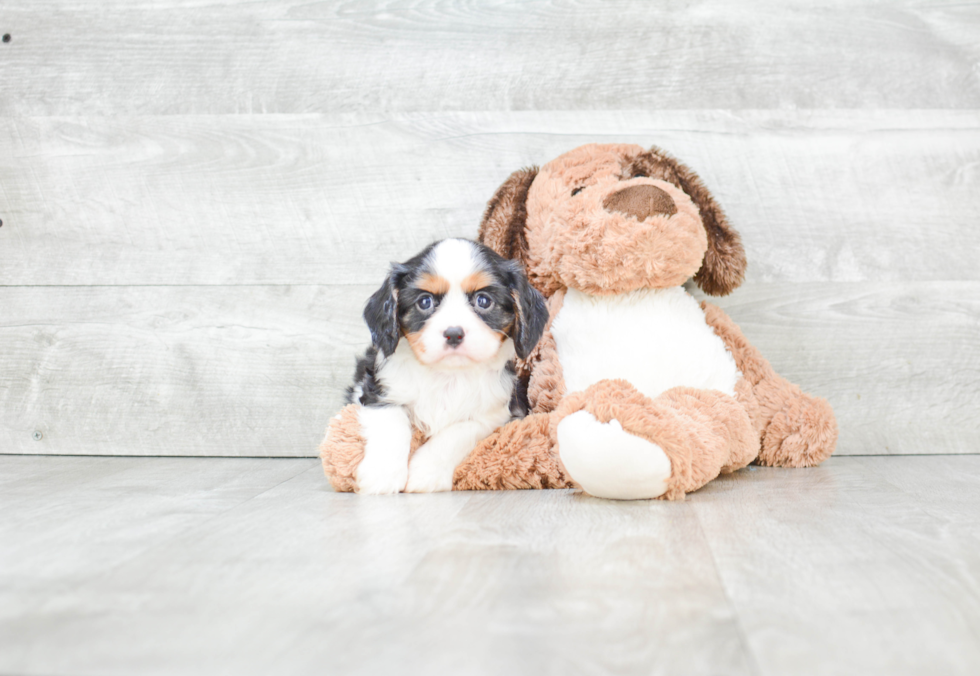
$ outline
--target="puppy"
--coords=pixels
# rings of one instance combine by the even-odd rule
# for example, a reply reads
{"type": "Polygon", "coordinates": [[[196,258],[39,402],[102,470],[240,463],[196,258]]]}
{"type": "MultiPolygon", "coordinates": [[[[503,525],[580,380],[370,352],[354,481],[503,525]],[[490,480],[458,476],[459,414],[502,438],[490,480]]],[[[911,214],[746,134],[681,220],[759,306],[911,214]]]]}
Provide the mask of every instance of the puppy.
{"type": "Polygon", "coordinates": [[[365,444],[364,456],[355,473],[357,493],[372,494],[451,491],[455,468],[485,436],[514,417],[523,417],[527,410],[526,393],[519,392],[514,357],[526,358],[540,339],[549,315],[542,295],[530,285],[519,262],[507,260],[481,244],[464,239],[448,239],[433,244],[405,263],[393,264],[384,284],[367,302],[363,316],[371,332],[372,345],[357,363],[354,384],[348,389],[348,403],[360,403],[359,419],[365,444]],[[415,429],[428,439],[410,458],[410,446],[415,429]]]}

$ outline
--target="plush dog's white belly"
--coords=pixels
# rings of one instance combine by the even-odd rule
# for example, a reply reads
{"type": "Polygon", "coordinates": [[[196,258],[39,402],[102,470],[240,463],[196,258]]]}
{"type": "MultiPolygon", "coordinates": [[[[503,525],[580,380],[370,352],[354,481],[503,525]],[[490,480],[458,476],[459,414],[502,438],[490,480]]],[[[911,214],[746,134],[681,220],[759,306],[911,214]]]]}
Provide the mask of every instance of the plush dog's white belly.
{"type": "Polygon", "coordinates": [[[677,386],[719,390],[733,396],[736,383],[741,374],[724,343],[707,323],[699,303],[680,286],[666,289],[646,289],[615,296],[591,296],[569,288],[551,328],[562,367],[567,392],[580,391],[603,379],[624,379],[651,398],[677,386]]]}

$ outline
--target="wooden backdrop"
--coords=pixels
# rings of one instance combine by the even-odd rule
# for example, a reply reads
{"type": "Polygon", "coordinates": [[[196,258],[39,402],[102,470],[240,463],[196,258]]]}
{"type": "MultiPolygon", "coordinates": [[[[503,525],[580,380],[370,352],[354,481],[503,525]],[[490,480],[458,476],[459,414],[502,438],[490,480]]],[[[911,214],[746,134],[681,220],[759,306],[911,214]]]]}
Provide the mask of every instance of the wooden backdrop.
{"type": "Polygon", "coordinates": [[[980,450],[980,12],[977,3],[848,0],[659,2],[410,0],[401,2],[177,0],[4,0],[0,13],[0,105],[0,452],[46,454],[311,456],[368,337],[359,311],[391,260],[404,259],[435,238],[474,235],[484,204],[511,171],[593,140],[662,145],[699,171],[744,236],[750,263],[747,283],[721,303],[781,373],[832,402],[840,421],[839,454],[971,453],[980,450]]]}

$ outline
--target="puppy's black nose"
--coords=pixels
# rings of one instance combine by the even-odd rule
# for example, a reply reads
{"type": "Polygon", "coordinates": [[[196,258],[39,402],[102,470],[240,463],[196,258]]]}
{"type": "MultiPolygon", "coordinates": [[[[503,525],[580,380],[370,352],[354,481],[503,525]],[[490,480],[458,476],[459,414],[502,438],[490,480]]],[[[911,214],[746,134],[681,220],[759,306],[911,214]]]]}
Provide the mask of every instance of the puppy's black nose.
{"type": "Polygon", "coordinates": [[[443,334],[449,346],[454,348],[460,345],[463,341],[465,333],[461,327],[450,327],[445,330],[443,334]]]}

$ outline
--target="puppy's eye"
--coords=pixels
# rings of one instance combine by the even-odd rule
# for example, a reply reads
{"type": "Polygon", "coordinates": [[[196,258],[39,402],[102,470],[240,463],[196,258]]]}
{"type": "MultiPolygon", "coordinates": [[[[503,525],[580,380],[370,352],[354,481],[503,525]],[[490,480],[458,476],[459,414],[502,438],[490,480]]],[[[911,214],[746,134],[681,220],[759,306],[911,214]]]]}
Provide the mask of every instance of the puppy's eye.
{"type": "Polygon", "coordinates": [[[493,300],[489,296],[485,294],[479,294],[476,298],[476,303],[477,307],[481,309],[486,310],[491,308],[493,304],[493,300]]]}
{"type": "Polygon", "coordinates": [[[419,298],[416,303],[418,308],[424,311],[428,310],[432,307],[433,301],[431,296],[426,295],[419,298]]]}
{"type": "Polygon", "coordinates": [[[580,186],[572,190],[571,195],[574,196],[583,191],[584,190],[584,186],[580,186]]]}
{"type": "Polygon", "coordinates": [[[645,173],[641,171],[633,174],[632,178],[645,178],[649,176],[645,173]]]}

